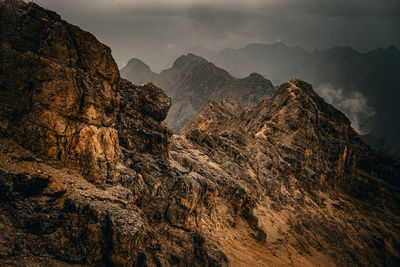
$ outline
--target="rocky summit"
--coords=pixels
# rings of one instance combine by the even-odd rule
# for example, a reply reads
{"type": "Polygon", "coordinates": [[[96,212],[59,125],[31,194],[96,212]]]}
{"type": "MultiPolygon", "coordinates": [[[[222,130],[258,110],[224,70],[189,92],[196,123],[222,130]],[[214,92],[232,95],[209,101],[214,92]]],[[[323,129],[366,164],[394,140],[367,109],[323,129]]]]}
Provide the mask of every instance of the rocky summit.
{"type": "Polygon", "coordinates": [[[353,123],[358,125],[357,129],[367,143],[395,156],[400,160],[400,123],[398,119],[400,112],[398,101],[400,97],[400,50],[393,46],[372,50],[363,54],[350,47],[336,47],[326,50],[309,52],[297,46],[292,48],[281,42],[273,44],[250,44],[244,48],[236,49],[229,48],[219,52],[212,52],[205,49],[196,49],[194,52],[215,63],[238,77],[242,77],[251,72],[257,72],[272,79],[273,83],[280,83],[294,77],[299,77],[313,84],[315,89],[328,101],[349,116],[353,123]],[[356,114],[348,108],[344,106],[338,98],[332,100],[332,93],[337,97],[347,99],[353,99],[352,108],[362,103],[363,108],[358,110],[356,114]],[[362,101],[356,97],[363,96],[362,101]],[[330,94],[325,91],[328,87],[330,94]]]}
{"type": "Polygon", "coordinates": [[[134,83],[142,83],[151,81],[165,90],[167,94],[172,97],[172,105],[167,117],[166,121],[169,127],[178,133],[188,121],[192,119],[210,99],[217,101],[230,100],[234,100],[244,107],[252,107],[266,97],[272,95],[274,91],[274,87],[271,82],[259,74],[253,73],[242,79],[235,78],[227,72],[201,57],[191,54],[187,54],[176,59],[172,67],[163,71],[159,74],[152,72],[149,66],[138,59],[131,59],[128,63],[121,71],[122,76],[134,83]]]}
{"type": "MultiPolygon", "coordinates": [[[[282,84],[273,95],[246,109],[230,100],[220,102],[209,101],[193,119],[183,127],[181,135],[174,135],[164,122],[172,103],[164,91],[151,83],[136,85],[121,78],[109,48],[98,41],[93,35],[67,23],[58,15],[35,4],[16,0],[2,0],[0,6],[0,265],[5,266],[398,266],[400,262],[400,191],[400,162],[365,145],[344,115],[317,95],[310,84],[297,79],[282,84]]],[[[182,58],[175,67],[179,68],[186,59],[182,58]]],[[[255,74],[248,79],[262,79],[255,74]]]]}

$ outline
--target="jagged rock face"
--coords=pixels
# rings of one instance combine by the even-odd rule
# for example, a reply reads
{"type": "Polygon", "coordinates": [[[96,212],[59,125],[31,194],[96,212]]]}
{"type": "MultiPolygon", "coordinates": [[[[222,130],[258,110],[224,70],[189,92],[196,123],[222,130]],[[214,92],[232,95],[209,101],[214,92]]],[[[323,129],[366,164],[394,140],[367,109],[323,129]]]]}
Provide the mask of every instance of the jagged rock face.
{"type": "Polygon", "coordinates": [[[203,237],[200,231],[183,229],[174,223],[189,215],[174,213],[180,204],[169,201],[173,190],[177,195],[187,193],[182,188],[198,177],[185,173],[177,163],[173,168],[168,162],[171,132],[163,121],[172,102],[162,90],[151,84],[136,86],[120,78],[108,48],[101,44],[91,35],[61,20],[59,16],[32,3],[26,4],[21,1],[0,1],[1,33],[1,72],[0,77],[1,95],[0,178],[0,264],[8,266],[38,265],[45,266],[67,266],[71,265],[96,266],[126,266],[213,265],[220,266],[226,264],[226,257],[203,237]]]}
{"type": "Polygon", "coordinates": [[[0,6],[0,18],[2,22],[0,26],[0,93],[1,108],[0,115],[1,131],[41,156],[62,161],[78,167],[85,172],[89,179],[105,181],[113,176],[113,166],[118,160],[118,136],[114,127],[119,100],[116,90],[119,82],[119,74],[117,66],[110,53],[110,49],[101,43],[92,35],[63,21],[56,13],[39,8],[32,4],[27,5],[21,1],[1,1],[0,6]]]}
{"type": "Polygon", "coordinates": [[[121,98],[120,109],[122,112],[118,116],[117,128],[120,139],[120,145],[130,153],[150,153],[154,155],[158,155],[165,159],[167,159],[171,143],[172,132],[163,121],[166,117],[171,104],[171,99],[165,95],[164,91],[152,84],[138,86],[131,84],[128,80],[121,79],[119,93],[121,98]]]}
{"type": "MultiPolygon", "coordinates": [[[[309,266],[398,266],[400,261],[399,248],[399,163],[388,156],[372,150],[361,142],[346,117],[316,95],[309,84],[296,79],[283,84],[274,96],[266,98],[250,110],[229,100],[219,103],[210,100],[200,114],[184,127],[183,136],[175,136],[171,141],[171,132],[163,121],[172,102],[163,91],[152,84],[136,86],[123,79],[103,77],[90,68],[91,63],[101,67],[111,56],[108,50],[88,58],[86,69],[70,60],[61,61],[36,54],[27,48],[36,44],[37,38],[24,39],[25,31],[18,31],[13,35],[3,35],[18,26],[50,23],[52,18],[68,28],[73,27],[60,20],[58,16],[35,5],[15,1],[0,2],[1,30],[1,69],[12,68],[8,73],[1,73],[1,87],[0,192],[0,264],[7,266],[309,266]],[[65,119],[68,125],[83,126],[77,134],[80,144],[53,148],[53,143],[40,143],[57,129],[49,128],[48,132],[35,130],[42,125],[62,125],[65,119]],[[41,105],[38,101],[47,88],[57,103],[59,94],[88,90],[88,95],[80,99],[77,115],[68,116],[58,104],[41,105]],[[88,175],[87,166],[76,160],[82,147],[104,156],[115,154],[114,175],[104,183],[104,168],[100,169],[102,160],[93,153],[87,156],[87,160],[97,162],[98,170],[88,175]],[[114,85],[112,110],[96,106],[106,100],[100,84],[114,85]],[[43,63],[30,68],[16,63],[27,56],[50,64],[54,69],[43,63]],[[93,104],[96,112],[105,112],[98,123],[95,116],[88,119],[82,110],[93,104]],[[74,81],[82,81],[85,85],[73,87],[69,76],[62,76],[64,70],[79,74],[74,81]],[[102,137],[99,128],[116,133],[115,139],[102,137]],[[58,116],[55,120],[37,121],[48,113],[58,116]],[[50,87],[52,80],[69,87],[50,87]],[[13,79],[13,69],[22,76],[21,80],[13,79]],[[13,25],[13,21],[24,18],[26,23],[13,25]],[[9,43],[26,40],[15,47],[9,43]],[[61,76],[54,79],[52,69],[61,76]],[[25,123],[13,120],[12,114],[25,123]],[[6,30],[4,24],[13,26],[6,30]],[[44,80],[39,77],[53,77],[44,80]]],[[[59,42],[93,40],[91,35],[76,29],[81,34],[63,36],[59,42]]],[[[57,55],[59,41],[47,48],[57,55]]],[[[104,46],[96,42],[86,46],[91,49],[104,46]]],[[[175,67],[180,68],[184,62],[183,57],[175,67]]],[[[263,78],[254,74],[250,80],[263,78]]]]}
{"type": "MultiPolygon", "coordinates": [[[[316,257],[321,265],[392,265],[398,263],[400,255],[395,251],[399,244],[391,241],[398,239],[399,232],[393,223],[399,215],[400,193],[399,189],[400,169],[399,162],[370,148],[362,143],[345,116],[328,104],[314,92],[309,84],[299,80],[292,80],[281,86],[272,98],[267,98],[251,110],[245,111],[231,102],[209,102],[196,117],[183,128],[181,137],[176,136],[171,156],[186,168],[221,186],[218,196],[224,196],[228,208],[218,216],[227,217],[232,216],[228,211],[239,210],[238,215],[247,222],[249,229],[243,226],[232,227],[225,223],[221,230],[207,236],[212,240],[220,240],[218,236],[224,232],[252,235],[258,242],[254,243],[235,237],[229,242],[223,242],[219,248],[225,253],[232,265],[248,264],[253,265],[265,264],[278,265],[294,263],[314,266],[316,257]],[[245,250],[249,253],[245,256],[237,257],[236,252],[245,250]],[[286,246],[287,252],[279,251],[286,246]],[[262,245],[265,239],[269,246],[262,245]],[[382,240],[376,236],[387,236],[382,240]],[[241,192],[239,196],[231,192],[241,192]],[[260,261],[260,253],[264,255],[260,261]]],[[[223,205],[224,201],[219,201],[216,208],[223,205]]]]}
{"type": "Polygon", "coordinates": [[[132,262],[138,262],[140,251],[136,248],[141,246],[145,229],[145,222],[136,208],[129,204],[133,195],[129,190],[120,186],[116,186],[103,190],[97,188],[78,173],[70,170],[57,167],[51,167],[31,153],[23,149],[8,139],[1,139],[0,192],[0,228],[2,233],[0,239],[0,263],[4,266],[67,266],[75,264],[92,265],[128,265],[132,262]]]}
{"type": "Polygon", "coordinates": [[[267,102],[259,105],[247,115],[247,126],[258,138],[273,139],[275,143],[280,144],[280,153],[288,164],[293,172],[304,177],[311,188],[315,188],[317,184],[323,185],[343,187],[355,196],[371,200],[398,207],[399,201],[398,189],[399,185],[399,164],[393,159],[373,150],[361,142],[357,133],[351,128],[349,120],[332,106],[326,103],[312,90],[311,85],[299,80],[293,80],[282,85],[275,96],[267,102]],[[395,195],[387,194],[385,187],[380,183],[388,183],[391,189],[397,193],[395,195]],[[260,121],[265,121],[261,125],[260,121]]]}
{"type": "Polygon", "coordinates": [[[252,154],[257,147],[264,149],[263,154],[271,158],[271,162],[262,165],[284,165],[284,173],[295,174],[298,180],[303,183],[304,188],[342,188],[355,197],[373,201],[377,204],[398,208],[399,203],[399,163],[390,157],[373,150],[362,142],[357,134],[350,126],[350,121],[332,106],[324,102],[312,89],[310,85],[300,80],[293,80],[280,86],[273,98],[267,98],[250,111],[243,111],[235,104],[226,102],[220,103],[210,102],[197,117],[184,127],[183,134],[185,138],[210,149],[221,147],[227,147],[231,156],[236,159],[238,164],[242,164],[250,158],[249,166],[257,166],[262,163],[252,161],[252,154]]]}
{"type": "Polygon", "coordinates": [[[183,126],[198,113],[205,103],[210,99],[218,101],[227,100],[231,100],[235,101],[244,107],[251,107],[261,101],[264,97],[272,95],[274,88],[270,81],[258,74],[254,73],[243,79],[237,79],[233,77],[227,72],[202,58],[192,54],[188,54],[180,57],[176,60],[171,68],[163,71],[159,75],[152,73],[149,67],[138,67],[137,60],[132,60],[121,70],[122,76],[133,82],[154,81],[155,84],[163,88],[172,99],[172,105],[170,110],[166,119],[168,126],[178,133],[183,126]]]}

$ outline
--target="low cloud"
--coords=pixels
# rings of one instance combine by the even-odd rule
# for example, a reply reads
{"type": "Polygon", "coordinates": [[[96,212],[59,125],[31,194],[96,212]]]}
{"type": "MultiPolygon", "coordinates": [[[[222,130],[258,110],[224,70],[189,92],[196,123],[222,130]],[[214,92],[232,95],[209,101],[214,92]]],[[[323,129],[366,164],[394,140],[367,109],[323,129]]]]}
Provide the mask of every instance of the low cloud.
{"type": "Polygon", "coordinates": [[[355,91],[350,93],[345,93],[342,89],[334,88],[330,83],[326,83],[319,86],[316,90],[320,96],[324,98],[326,102],[331,104],[346,115],[350,120],[354,129],[360,134],[366,134],[370,132],[369,126],[370,118],[375,115],[375,110],[369,106],[367,100],[359,91],[355,91]]]}

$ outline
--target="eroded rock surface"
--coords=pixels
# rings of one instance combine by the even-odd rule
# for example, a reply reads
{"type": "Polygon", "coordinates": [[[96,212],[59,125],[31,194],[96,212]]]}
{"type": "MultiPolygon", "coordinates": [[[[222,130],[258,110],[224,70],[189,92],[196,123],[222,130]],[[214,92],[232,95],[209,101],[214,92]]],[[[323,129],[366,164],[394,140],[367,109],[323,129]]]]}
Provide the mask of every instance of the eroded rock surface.
{"type": "Polygon", "coordinates": [[[15,0],[0,2],[1,36],[1,92],[0,185],[1,191],[0,200],[0,263],[6,266],[67,266],[72,265],[97,266],[129,266],[210,265],[226,265],[226,257],[213,244],[209,245],[200,232],[186,229],[174,224],[172,219],[166,219],[167,209],[175,210],[177,204],[171,204],[170,192],[179,188],[180,182],[186,174],[170,166],[168,159],[172,133],[163,122],[171,104],[170,98],[160,89],[151,84],[136,86],[120,78],[117,68],[108,48],[100,43],[91,35],[63,21],[57,14],[43,9],[35,4],[15,0]]]}
{"type": "Polygon", "coordinates": [[[120,139],[120,144],[131,154],[139,154],[149,152],[152,154],[161,156],[166,160],[171,143],[172,131],[168,128],[164,122],[171,104],[171,99],[165,95],[163,90],[151,84],[137,86],[132,84],[128,80],[121,79],[119,90],[119,94],[121,99],[120,106],[121,111],[117,117],[118,122],[117,127],[120,139]]]}
{"type": "Polygon", "coordinates": [[[181,136],[176,136],[171,156],[186,168],[219,185],[219,197],[226,200],[217,202],[218,217],[234,218],[233,210],[246,223],[238,224],[239,219],[233,219],[234,223],[222,222],[216,230],[208,235],[210,239],[221,241],[221,236],[228,233],[231,239],[223,241],[219,247],[227,256],[231,265],[319,265],[395,265],[399,263],[398,245],[399,229],[395,222],[399,215],[399,193],[400,163],[388,156],[374,150],[362,143],[345,116],[328,104],[313,91],[310,85],[300,80],[292,80],[280,86],[273,98],[267,98],[251,110],[247,111],[230,102],[209,102],[194,120],[185,126],[181,136]],[[246,251],[245,256],[238,251],[246,251]]]}
{"type": "Polygon", "coordinates": [[[114,127],[119,100],[116,90],[119,82],[119,71],[109,48],[99,42],[93,35],[65,22],[56,13],[42,9],[32,4],[27,5],[22,1],[1,1],[0,24],[0,74],[1,106],[0,117],[2,133],[12,138],[39,155],[54,160],[59,160],[84,171],[89,179],[102,182],[112,178],[115,164],[118,160],[118,134],[114,127]]]}
{"type": "Polygon", "coordinates": [[[282,85],[274,95],[265,99],[250,110],[230,101],[218,102],[210,101],[184,129],[182,136],[174,136],[164,122],[172,100],[159,88],[150,83],[138,86],[120,78],[109,50],[91,35],[61,20],[59,16],[34,4],[15,0],[0,1],[0,69],[1,134],[0,139],[0,265],[9,266],[314,266],[396,266],[400,262],[399,200],[400,162],[363,144],[345,116],[326,103],[304,81],[292,80],[282,85]]]}

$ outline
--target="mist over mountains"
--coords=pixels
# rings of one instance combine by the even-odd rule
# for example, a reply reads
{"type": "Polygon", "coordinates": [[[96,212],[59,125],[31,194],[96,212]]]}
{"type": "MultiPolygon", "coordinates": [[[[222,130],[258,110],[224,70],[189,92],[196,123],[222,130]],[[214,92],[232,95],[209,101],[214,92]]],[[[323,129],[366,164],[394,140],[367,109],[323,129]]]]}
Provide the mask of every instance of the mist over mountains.
{"type": "Polygon", "coordinates": [[[333,88],[332,84],[326,83],[316,88],[316,92],[323,97],[325,101],[331,104],[337,108],[345,114],[349,118],[352,123],[352,127],[361,135],[369,134],[371,130],[371,125],[370,121],[376,114],[374,109],[370,107],[366,98],[358,91],[350,92],[346,92],[342,89],[333,88]]]}
{"type": "MultiPolygon", "coordinates": [[[[7,266],[247,266],[400,266],[400,161],[364,143],[346,115],[320,97],[309,82],[293,78],[277,86],[261,74],[253,72],[240,79],[202,57],[191,54],[179,56],[171,67],[158,74],[153,72],[143,61],[133,58],[121,72],[137,84],[151,79],[165,88],[170,96],[162,89],[151,83],[135,85],[123,78],[109,48],[90,33],[69,23],[56,13],[35,3],[18,0],[0,0],[0,266],[7,266]],[[181,131],[173,133],[166,123],[170,118],[181,131]]],[[[340,107],[351,116],[373,116],[364,91],[358,88],[351,92],[336,84],[324,82],[319,86],[326,99],[340,107]]],[[[80,0],[95,9],[114,6],[132,1],[96,1],[96,5],[80,0]]],[[[171,0],[179,6],[184,6],[183,0],[171,0]]],[[[259,2],[251,0],[251,6],[259,2]]],[[[361,119],[356,125],[363,126],[361,119]]]]}

